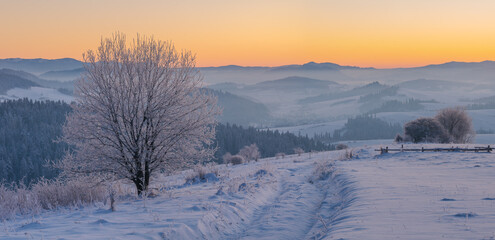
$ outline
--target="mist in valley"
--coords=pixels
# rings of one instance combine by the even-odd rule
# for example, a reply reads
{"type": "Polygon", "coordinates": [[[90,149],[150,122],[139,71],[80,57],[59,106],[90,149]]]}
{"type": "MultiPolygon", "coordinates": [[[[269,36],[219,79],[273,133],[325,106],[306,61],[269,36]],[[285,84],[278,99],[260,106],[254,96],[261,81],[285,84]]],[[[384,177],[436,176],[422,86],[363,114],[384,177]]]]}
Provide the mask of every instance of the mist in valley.
{"type": "MultiPolygon", "coordinates": [[[[391,124],[401,124],[421,116],[433,116],[440,109],[459,106],[466,108],[473,121],[475,130],[479,133],[490,133],[495,130],[491,124],[495,119],[495,88],[492,83],[495,75],[495,62],[485,61],[483,62],[455,62],[411,68],[380,69],[343,66],[332,63],[309,63],[301,65],[290,65],[275,67],[246,67],[240,66],[204,67],[199,69],[204,79],[205,87],[218,97],[218,103],[223,109],[223,114],[218,118],[222,122],[264,129],[275,129],[313,137],[319,134],[332,133],[344,127],[348,119],[363,115],[369,115],[391,124]]],[[[0,60],[0,99],[9,99],[24,98],[71,101],[74,84],[83,72],[82,63],[73,59],[44,60],[12,59],[0,60]]]]}

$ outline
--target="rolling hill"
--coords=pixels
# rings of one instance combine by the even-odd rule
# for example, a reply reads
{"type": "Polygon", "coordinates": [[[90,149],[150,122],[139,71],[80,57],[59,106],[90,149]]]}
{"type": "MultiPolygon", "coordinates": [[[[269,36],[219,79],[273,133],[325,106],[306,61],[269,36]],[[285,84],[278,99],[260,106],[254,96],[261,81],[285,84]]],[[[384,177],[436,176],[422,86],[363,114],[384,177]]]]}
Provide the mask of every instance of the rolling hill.
{"type": "Polygon", "coordinates": [[[1,68],[0,73],[0,94],[5,94],[8,90],[16,88],[27,89],[31,87],[38,86],[40,86],[39,85],[29,80],[9,73],[9,71],[1,68]]]}

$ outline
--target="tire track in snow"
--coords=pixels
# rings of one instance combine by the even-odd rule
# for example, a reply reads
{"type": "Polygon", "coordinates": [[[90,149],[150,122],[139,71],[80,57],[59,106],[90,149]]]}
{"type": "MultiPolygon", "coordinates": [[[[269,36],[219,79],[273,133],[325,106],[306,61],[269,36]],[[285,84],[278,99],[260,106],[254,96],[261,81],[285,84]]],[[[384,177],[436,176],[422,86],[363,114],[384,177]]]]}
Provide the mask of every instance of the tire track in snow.
{"type": "Polygon", "coordinates": [[[311,184],[308,180],[313,173],[313,164],[305,164],[296,169],[287,169],[285,173],[279,178],[280,184],[280,188],[276,197],[273,202],[257,209],[253,214],[249,223],[242,231],[234,236],[227,237],[227,239],[322,239],[329,236],[329,235],[339,222],[343,221],[346,217],[341,218],[343,210],[350,204],[346,201],[345,191],[339,189],[338,179],[333,175],[327,179],[321,180],[311,184]]]}

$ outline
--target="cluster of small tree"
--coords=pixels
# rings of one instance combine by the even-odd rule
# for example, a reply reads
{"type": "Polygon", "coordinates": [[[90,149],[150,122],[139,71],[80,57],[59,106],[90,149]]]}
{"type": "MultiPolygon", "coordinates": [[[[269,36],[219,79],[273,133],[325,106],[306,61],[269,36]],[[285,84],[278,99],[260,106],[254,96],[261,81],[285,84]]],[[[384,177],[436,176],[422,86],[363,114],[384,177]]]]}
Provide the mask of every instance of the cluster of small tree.
{"type": "Polygon", "coordinates": [[[57,175],[57,172],[47,165],[47,161],[56,160],[61,159],[68,147],[65,143],[54,141],[62,135],[62,125],[65,120],[65,116],[71,109],[69,105],[63,102],[43,101],[34,101],[26,99],[19,100],[11,100],[0,103],[0,180],[8,182],[22,182],[26,184],[41,177],[51,178],[57,175]]]}
{"type": "Polygon", "coordinates": [[[396,95],[399,88],[398,86],[393,86],[386,88],[374,93],[371,93],[360,97],[358,101],[359,103],[370,102],[375,102],[379,101],[383,98],[389,96],[394,96],[396,95]]]}
{"type": "Polygon", "coordinates": [[[225,153],[238,153],[244,146],[248,146],[255,143],[259,147],[260,157],[274,157],[277,153],[294,154],[293,148],[299,147],[305,151],[309,151],[314,150],[319,151],[330,150],[334,150],[334,146],[325,144],[320,141],[312,139],[306,136],[297,136],[291,133],[282,133],[277,130],[261,130],[251,127],[245,128],[241,126],[228,124],[218,124],[216,128],[216,138],[213,146],[219,147],[215,155],[215,160],[220,162],[225,153]]]}
{"type": "Polygon", "coordinates": [[[477,131],[476,129],[476,134],[494,134],[495,132],[493,129],[478,129],[477,131]]]}
{"type": "Polygon", "coordinates": [[[368,113],[392,112],[403,112],[420,110],[424,108],[424,107],[419,100],[415,99],[409,99],[405,101],[393,100],[391,100],[384,103],[379,107],[372,110],[368,113]]]}
{"type": "Polygon", "coordinates": [[[315,140],[321,141],[329,143],[347,140],[358,140],[381,139],[393,138],[396,134],[402,132],[402,126],[397,123],[393,124],[382,120],[371,114],[366,114],[364,115],[357,116],[354,118],[349,118],[347,122],[343,128],[335,130],[333,134],[329,133],[318,134],[314,136],[315,140]]]}
{"type": "Polygon", "coordinates": [[[456,108],[447,108],[439,111],[435,117],[431,118],[427,118],[423,117],[409,122],[404,125],[404,138],[397,136],[395,141],[411,141],[415,143],[422,142],[426,142],[447,143],[451,142],[456,143],[467,143],[472,141],[475,133],[472,126],[472,121],[471,119],[463,108],[458,107],[456,108]]]}
{"type": "Polygon", "coordinates": [[[495,109],[495,101],[491,102],[481,103],[478,103],[470,104],[466,106],[466,109],[470,110],[474,110],[491,109],[495,109]]]}
{"type": "Polygon", "coordinates": [[[223,163],[227,164],[230,163],[235,164],[233,165],[241,164],[247,161],[248,162],[253,160],[257,162],[260,157],[260,153],[258,148],[256,144],[250,144],[252,145],[245,146],[241,149],[239,151],[236,155],[232,155],[231,153],[227,152],[227,153],[223,155],[222,160],[223,158],[223,163]]]}

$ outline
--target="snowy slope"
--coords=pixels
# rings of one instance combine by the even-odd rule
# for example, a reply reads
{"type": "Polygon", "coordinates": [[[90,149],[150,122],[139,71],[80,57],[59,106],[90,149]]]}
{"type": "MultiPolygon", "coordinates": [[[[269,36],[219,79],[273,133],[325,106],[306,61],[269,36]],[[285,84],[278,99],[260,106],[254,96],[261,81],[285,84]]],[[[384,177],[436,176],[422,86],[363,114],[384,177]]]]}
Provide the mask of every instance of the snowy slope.
{"type": "Polygon", "coordinates": [[[495,238],[495,175],[494,171],[495,161],[493,153],[396,153],[345,162],[339,162],[338,167],[354,182],[351,186],[357,190],[357,201],[349,209],[352,215],[345,224],[349,228],[333,232],[332,236],[336,239],[489,239],[495,238]]]}
{"type": "Polygon", "coordinates": [[[2,98],[9,99],[13,99],[26,98],[34,100],[43,100],[62,101],[68,103],[74,102],[74,97],[69,95],[64,94],[55,89],[50,88],[38,87],[31,87],[28,89],[14,88],[7,91],[7,92],[4,96],[0,95],[0,101],[2,98]]]}
{"type": "MultiPolygon", "coordinates": [[[[372,150],[378,146],[352,150],[356,158],[346,161],[340,160],[345,152],[339,151],[287,156],[283,159],[270,158],[237,166],[217,165],[218,179],[213,177],[207,182],[185,184],[185,179],[191,171],[157,179],[154,187],[163,189],[157,197],[145,199],[127,198],[119,201],[115,212],[108,211],[108,206],[103,204],[79,209],[65,209],[3,222],[0,239],[260,239],[477,239],[490,239],[495,237],[495,173],[495,153],[399,153],[378,155],[372,150]]],[[[412,144],[405,147],[417,147],[412,144]]]]}

